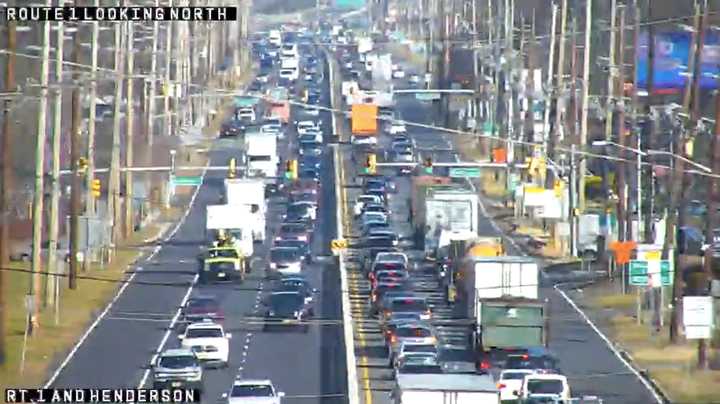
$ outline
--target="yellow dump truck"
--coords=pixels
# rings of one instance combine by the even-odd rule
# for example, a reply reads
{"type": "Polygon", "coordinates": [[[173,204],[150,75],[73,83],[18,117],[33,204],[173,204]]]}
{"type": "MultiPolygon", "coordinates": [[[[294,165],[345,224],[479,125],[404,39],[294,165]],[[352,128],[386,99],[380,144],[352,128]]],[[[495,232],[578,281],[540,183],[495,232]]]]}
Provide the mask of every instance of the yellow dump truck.
{"type": "Polygon", "coordinates": [[[218,282],[231,282],[242,283],[245,279],[246,273],[248,272],[249,260],[239,253],[238,249],[232,245],[223,245],[209,248],[207,252],[200,256],[199,281],[202,284],[218,282]]]}
{"type": "Polygon", "coordinates": [[[465,256],[468,258],[491,257],[504,256],[505,252],[502,237],[479,237],[469,242],[465,256]]]}

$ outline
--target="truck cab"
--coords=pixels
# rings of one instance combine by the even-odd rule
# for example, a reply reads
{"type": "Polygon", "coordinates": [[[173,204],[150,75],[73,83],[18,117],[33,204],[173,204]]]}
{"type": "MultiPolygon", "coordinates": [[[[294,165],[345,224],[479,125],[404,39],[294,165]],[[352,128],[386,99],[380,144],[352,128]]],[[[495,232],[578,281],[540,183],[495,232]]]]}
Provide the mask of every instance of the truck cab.
{"type": "Polygon", "coordinates": [[[199,257],[201,262],[199,270],[199,282],[203,284],[217,282],[233,282],[240,283],[244,281],[247,270],[249,266],[249,261],[237,251],[236,247],[231,246],[219,246],[208,249],[207,253],[199,257]]]}

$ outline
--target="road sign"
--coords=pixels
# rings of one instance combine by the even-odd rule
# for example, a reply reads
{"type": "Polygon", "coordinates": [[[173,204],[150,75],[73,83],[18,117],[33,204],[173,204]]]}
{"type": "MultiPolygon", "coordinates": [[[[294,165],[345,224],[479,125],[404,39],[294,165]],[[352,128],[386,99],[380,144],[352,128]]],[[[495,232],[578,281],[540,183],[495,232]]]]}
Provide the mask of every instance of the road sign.
{"type": "Polygon", "coordinates": [[[340,251],[345,249],[348,247],[348,243],[346,239],[335,239],[331,241],[331,250],[336,254],[340,251]]]}
{"type": "Polygon", "coordinates": [[[630,285],[639,286],[653,286],[655,287],[672,285],[673,281],[673,276],[670,263],[668,260],[653,261],[639,260],[631,260],[629,264],[629,281],[630,285]],[[658,271],[659,273],[659,280],[658,277],[658,271]]]}
{"type": "Polygon", "coordinates": [[[417,92],[419,93],[415,93],[415,97],[417,100],[424,101],[430,101],[437,100],[441,99],[442,94],[438,93],[429,93],[417,92]]]}
{"type": "Polygon", "coordinates": [[[709,339],[713,326],[713,298],[710,296],[685,296],[683,299],[683,321],[685,329],[686,339],[709,339]]]}
{"type": "Polygon", "coordinates": [[[479,178],[481,173],[479,167],[451,167],[449,170],[449,176],[455,178],[479,178]]]}
{"type": "Polygon", "coordinates": [[[171,178],[171,184],[174,186],[198,186],[202,185],[203,180],[201,176],[175,176],[171,178]]]}

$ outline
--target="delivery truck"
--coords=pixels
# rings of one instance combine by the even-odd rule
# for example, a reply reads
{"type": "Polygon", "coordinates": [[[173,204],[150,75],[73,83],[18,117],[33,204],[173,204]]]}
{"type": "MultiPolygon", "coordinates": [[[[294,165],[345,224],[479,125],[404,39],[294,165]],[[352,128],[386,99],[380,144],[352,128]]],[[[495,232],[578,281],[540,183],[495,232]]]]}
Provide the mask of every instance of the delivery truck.
{"type": "Polygon", "coordinates": [[[417,239],[423,247],[426,256],[431,257],[435,256],[443,230],[455,232],[459,231],[477,233],[478,223],[478,195],[474,190],[455,184],[447,185],[432,185],[426,187],[418,194],[412,196],[416,199],[413,213],[414,223],[416,231],[417,239]]]}
{"type": "Polygon", "coordinates": [[[469,256],[464,259],[456,280],[459,295],[465,303],[467,315],[474,320],[471,332],[471,343],[478,351],[487,352],[498,350],[514,350],[547,345],[546,306],[539,298],[539,270],[537,262],[531,258],[518,256],[480,257],[469,256]]]}
{"type": "Polygon", "coordinates": [[[275,183],[278,171],[279,159],[277,151],[277,135],[273,134],[259,132],[245,133],[245,147],[248,175],[251,177],[259,177],[266,178],[266,183],[275,183]]]}
{"type": "Polygon", "coordinates": [[[500,404],[500,392],[490,375],[452,374],[399,374],[391,394],[392,404],[500,404]]]}
{"type": "Polygon", "coordinates": [[[254,224],[258,219],[257,215],[253,214],[250,207],[245,205],[238,206],[234,205],[222,204],[224,205],[206,205],[206,240],[213,241],[220,239],[221,235],[230,239],[240,255],[244,257],[251,257],[254,252],[254,246],[253,231],[256,227],[254,224]]]}
{"type": "Polygon", "coordinates": [[[351,107],[351,127],[352,135],[351,140],[352,144],[363,145],[373,145],[377,144],[378,127],[377,122],[378,106],[373,104],[353,104],[351,107]]]}
{"type": "Polygon", "coordinates": [[[261,242],[265,240],[266,218],[267,208],[265,196],[265,191],[266,185],[262,179],[240,178],[234,178],[232,179],[225,179],[225,204],[247,213],[252,237],[255,242],[261,242]]]}

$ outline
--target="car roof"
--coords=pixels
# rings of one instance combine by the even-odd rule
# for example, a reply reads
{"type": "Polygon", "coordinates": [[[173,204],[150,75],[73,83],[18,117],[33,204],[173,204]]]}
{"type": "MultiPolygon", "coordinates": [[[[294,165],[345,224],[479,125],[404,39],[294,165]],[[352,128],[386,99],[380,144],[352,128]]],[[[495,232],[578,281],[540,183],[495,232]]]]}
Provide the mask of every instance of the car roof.
{"type": "Polygon", "coordinates": [[[194,352],[191,349],[187,348],[172,348],[164,351],[159,355],[162,356],[195,356],[194,352]]]}
{"type": "Polygon", "coordinates": [[[186,329],[207,329],[218,328],[222,329],[223,328],[220,324],[209,321],[205,321],[203,322],[193,323],[188,325],[186,329]]]}
{"type": "Polygon", "coordinates": [[[266,385],[273,386],[274,388],[272,381],[268,379],[243,379],[239,380],[235,380],[233,384],[235,386],[256,385],[266,385]]]}

